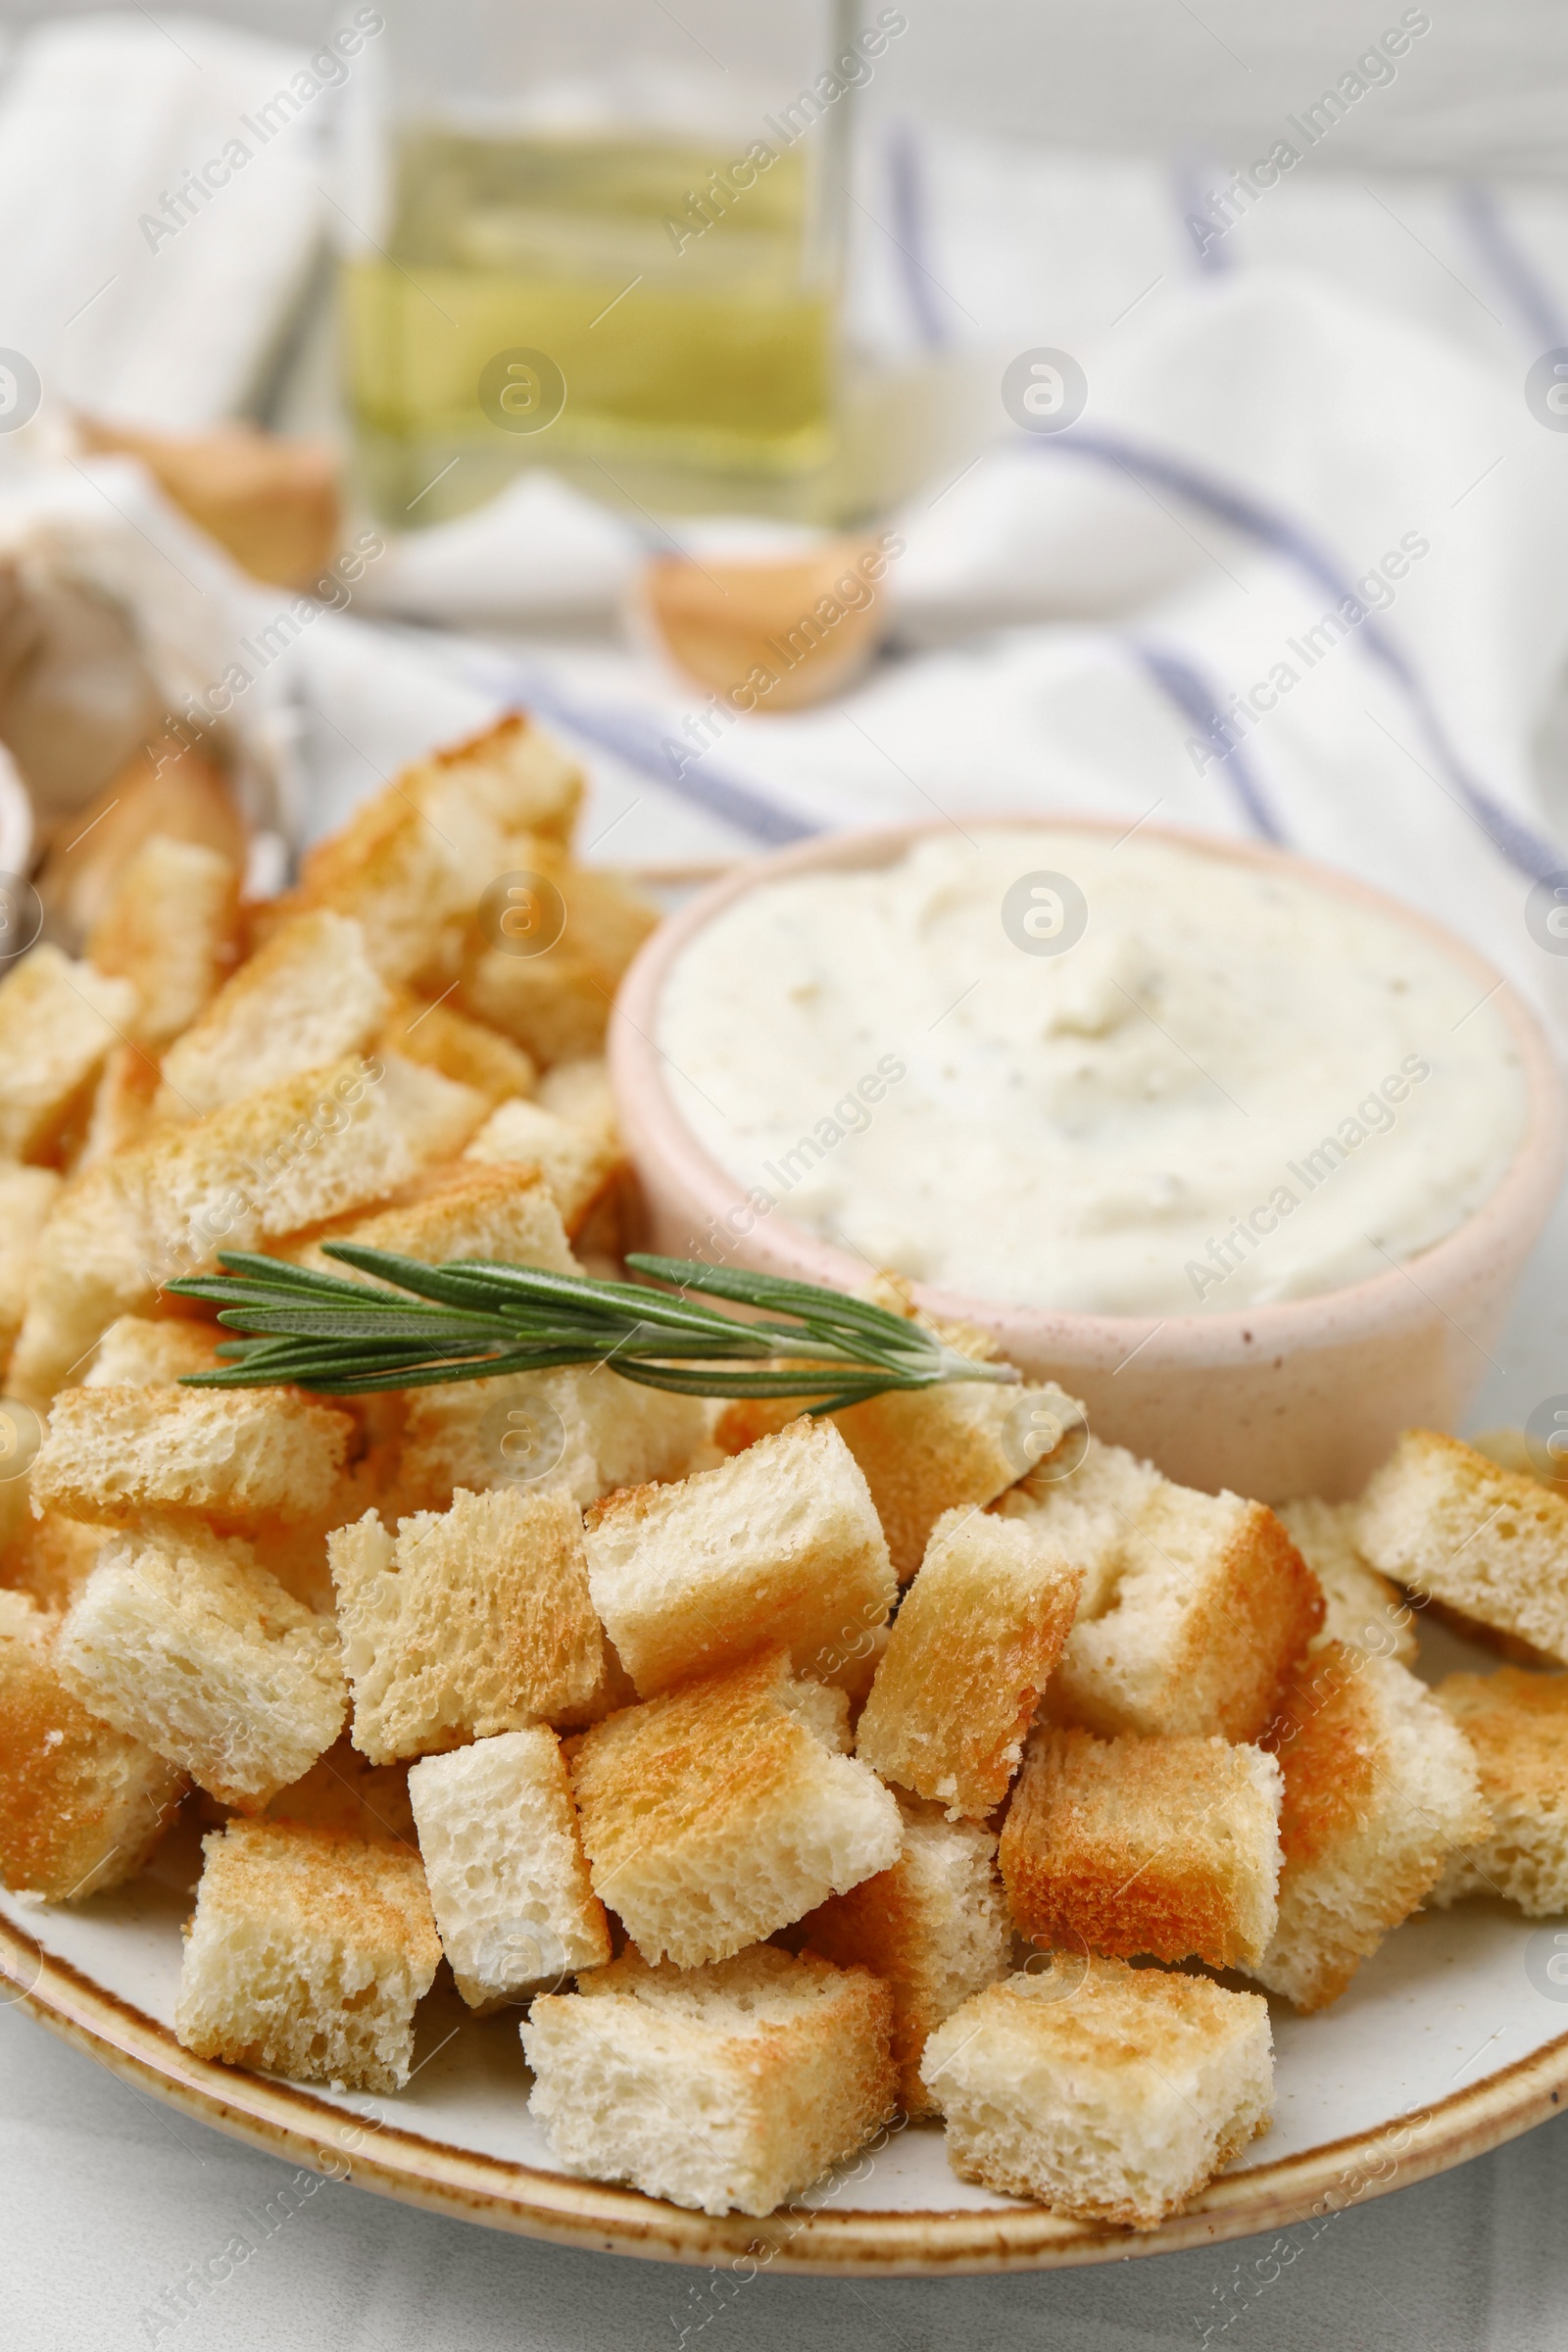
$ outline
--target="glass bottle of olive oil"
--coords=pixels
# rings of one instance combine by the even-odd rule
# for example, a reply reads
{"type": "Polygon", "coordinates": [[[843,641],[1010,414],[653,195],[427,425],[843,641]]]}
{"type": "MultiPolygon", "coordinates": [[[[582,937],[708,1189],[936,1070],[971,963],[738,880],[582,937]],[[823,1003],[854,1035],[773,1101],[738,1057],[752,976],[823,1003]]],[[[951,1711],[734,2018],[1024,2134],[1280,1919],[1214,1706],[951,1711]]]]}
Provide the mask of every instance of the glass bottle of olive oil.
{"type": "Polygon", "coordinates": [[[701,99],[672,104],[667,70],[651,104],[617,107],[614,90],[587,57],[574,82],[528,86],[476,103],[434,105],[415,87],[383,118],[378,234],[355,234],[341,264],[347,376],[366,490],[388,521],[410,527],[462,512],[492,495],[522,466],[551,465],[609,497],[675,509],[738,503],[782,509],[830,464],[834,444],[842,196],[850,95],[803,104],[807,83],[754,84],[750,107],[726,91],[721,121],[705,122],[701,99]]]}

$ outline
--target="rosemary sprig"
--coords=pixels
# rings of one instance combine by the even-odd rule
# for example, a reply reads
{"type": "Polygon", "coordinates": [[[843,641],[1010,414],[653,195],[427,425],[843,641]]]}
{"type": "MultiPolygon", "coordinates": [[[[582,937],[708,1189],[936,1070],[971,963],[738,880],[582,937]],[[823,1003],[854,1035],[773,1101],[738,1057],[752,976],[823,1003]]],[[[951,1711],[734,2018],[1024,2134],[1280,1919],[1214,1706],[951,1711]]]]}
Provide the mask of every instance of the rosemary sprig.
{"type": "Polygon", "coordinates": [[[220,1253],[224,1274],[172,1282],[171,1292],[219,1304],[220,1324],[248,1336],[220,1344],[221,1369],[185,1376],[184,1386],[215,1388],[290,1384],[323,1395],[367,1394],[577,1364],[604,1364],[629,1381],[689,1396],[811,1398],[811,1412],[824,1413],[891,1390],[915,1390],[958,1380],[1012,1381],[1012,1367],[974,1360],[946,1346],[933,1332],[864,1300],[807,1284],[639,1252],[627,1265],[668,1289],[558,1274],[531,1267],[476,1259],[432,1266],[390,1252],[340,1242],[322,1250],[370,1279],[357,1282],[244,1251],[220,1253]],[[751,1310],[747,1320],[713,1308],[690,1294],[711,1294],[751,1310]]]}

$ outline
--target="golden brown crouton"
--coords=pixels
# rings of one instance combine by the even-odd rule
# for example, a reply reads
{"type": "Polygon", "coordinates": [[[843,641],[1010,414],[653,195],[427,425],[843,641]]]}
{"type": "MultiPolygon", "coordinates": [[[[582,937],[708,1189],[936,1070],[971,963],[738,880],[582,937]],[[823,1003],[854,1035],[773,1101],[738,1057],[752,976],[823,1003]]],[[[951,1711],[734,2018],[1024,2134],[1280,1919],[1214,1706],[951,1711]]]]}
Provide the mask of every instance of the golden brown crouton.
{"type": "Polygon", "coordinates": [[[981,1819],[1002,1801],[1016,1769],[1039,1695],[1054,1671],[1071,1629],[1083,1580],[1049,1538],[1030,1525],[971,1509],[950,1511],[937,1521],[922,1565],[903,1601],[858,1727],[857,1751],[881,1774],[958,1813],[981,1819]]]}
{"type": "Polygon", "coordinates": [[[1558,1663],[1568,1663],[1568,1497],[1534,1478],[1509,1471],[1458,1441],[1428,1430],[1406,1431],[1389,1461],[1376,1473],[1364,1495],[1357,1521],[1357,1542],[1372,1566],[1486,1627],[1519,1638],[1558,1663]]]}
{"type": "Polygon", "coordinates": [[[218,1367],[217,1347],[224,1335],[220,1326],[179,1317],[121,1317],[103,1336],[82,1378],[83,1388],[143,1387],[175,1388],[185,1375],[218,1367]]]}
{"type": "Polygon", "coordinates": [[[198,1017],[231,971],[239,953],[239,876],[230,860],[203,844],[154,833],[124,866],[88,940],[88,958],[99,971],[130,981],[138,999],[133,1034],[137,1042],[156,1054],[163,1051],[198,1017]]]}
{"type": "Polygon", "coordinates": [[[165,1055],[159,1110],[164,1116],[194,1119],[369,1047],[384,1023],[390,1001],[357,923],[326,910],[302,913],[285,924],[232,977],[165,1055]]]}
{"type": "Polygon", "coordinates": [[[86,962],[76,963],[46,942],[35,947],[0,979],[0,1159],[46,1161],[89,1091],[111,1049],[123,1039],[136,1016],[137,994],[129,982],[103,974],[86,962]]]}
{"type": "Polygon", "coordinates": [[[465,946],[461,996],[467,1010],[516,1041],[544,1067],[600,1052],[611,1007],[622,974],[659,920],[658,909],[605,869],[577,865],[553,843],[538,839],[514,842],[511,854],[514,871],[523,876],[515,908],[507,905],[504,894],[483,906],[465,946]]]}
{"type": "Polygon", "coordinates": [[[85,1523],[51,1509],[36,1518],[25,1514],[0,1558],[0,1585],[27,1594],[43,1608],[56,1613],[65,1611],[93,1568],[111,1531],[102,1525],[85,1523]]]}
{"type": "Polygon", "coordinates": [[[1482,1795],[1493,1817],[1490,1833],[1481,1842],[1453,1856],[1430,1900],[1444,1906],[1466,1894],[1492,1892],[1514,1902],[1528,1917],[1555,1917],[1568,1911],[1568,1675],[1542,1676],[1504,1668],[1491,1675],[1451,1674],[1437,1687],[1436,1696],[1468,1740],[1477,1759],[1482,1795]]]}
{"type": "Polygon", "coordinates": [[[31,1475],[34,1501],[80,1518],[125,1525],[147,1512],[199,1511],[220,1527],[241,1530],[265,1515],[301,1519],[322,1508],[332,1496],[354,1424],[345,1413],[287,1389],[198,1391],[175,1388],[84,1386],[57,1396],[31,1475]]]}
{"type": "Polygon", "coordinates": [[[607,1366],[594,1365],[505,1375],[409,1392],[401,1468],[403,1491],[422,1507],[444,1509],[460,1486],[477,1492],[500,1486],[553,1486],[570,1494],[580,1509],[614,1490],[681,1477],[704,1439],[706,1421],[702,1401],[628,1382],[607,1366]]]}
{"type": "Polygon", "coordinates": [[[1085,1950],[1119,1958],[1149,1955],[1171,1962],[1196,1957],[1214,1967],[1249,1967],[1262,1960],[1276,1926],[1281,1781],[1279,1765],[1259,1749],[1198,1737],[1098,1740],[1084,1731],[1044,1730],[1034,1738],[1004,1827],[1000,1859],[1012,1916],[1021,1933],[1043,1949],[1085,1950]]]}
{"type": "Polygon", "coordinates": [[[624,1156],[615,1138],[599,1127],[579,1126],[529,1101],[503,1102],[470,1143],[464,1156],[472,1162],[537,1168],[552,1191],[568,1236],[575,1237],[586,1225],[597,1203],[624,1166],[624,1156]]]}
{"type": "Polygon", "coordinates": [[[24,1320],[36,1244],[60,1192],[61,1178],[50,1169],[0,1163],[0,1367],[4,1364],[24,1320]]]}
{"type": "Polygon", "coordinates": [[[73,1174],[79,1174],[101,1161],[145,1140],[161,1121],[156,1105],[161,1086],[160,1066],[141,1047],[127,1043],[115,1046],[107,1057],[91,1097],[79,1145],[67,1138],[62,1144],[73,1174]]]}
{"type": "Polygon", "coordinates": [[[1314,1646],[1338,1640],[1349,1648],[1412,1663],[1419,1647],[1411,1608],[1397,1588],[1370,1567],[1354,1543],[1360,1505],[1354,1501],[1330,1502],[1307,1498],[1281,1505],[1278,1516],[1323,1592],[1326,1615],[1314,1646]]]}
{"type": "Polygon", "coordinates": [[[401,990],[394,998],[379,1042],[381,1048],[439,1070],[444,1075],[484,1095],[494,1106],[515,1098],[532,1097],[538,1075],[530,1056],[516,1044],[446,1004],[422,999],[401,990]]]}
{"type": "Polygon", "coordinates": [[[354,1268],[323,1253],[324,1242],[351,1242],[435,1264],[477,1258],[533,1265],[564,1274],[581,1272],[570,1249],[553,1194],[538,1171],[530,1167],[482,1167],[461,1160],[434,1174],[417,1198],[368,1216],[356,1213],[319,1230],[308,1243],[286,1245],[282,1252],[300,1264],[355,1280],[354,1268]]]}

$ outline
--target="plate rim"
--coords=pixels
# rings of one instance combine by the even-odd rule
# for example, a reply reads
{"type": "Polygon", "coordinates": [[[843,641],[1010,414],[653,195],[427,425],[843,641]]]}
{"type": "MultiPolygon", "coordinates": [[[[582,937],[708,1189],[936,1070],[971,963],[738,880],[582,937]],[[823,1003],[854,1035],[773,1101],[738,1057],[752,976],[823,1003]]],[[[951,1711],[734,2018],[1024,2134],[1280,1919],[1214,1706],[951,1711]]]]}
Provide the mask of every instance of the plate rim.
{"type": "Polygon", "coordinates": [[[1068,2221],[1037,2206],[891,2212],[848,2208],[713,2218],[613,2186],[469,2150],[332,2105],[311,2089],[194,2056],[180,2047],[171,2029],[53,1953],[0,1913],[0,1975],[16,1987],[10,2003],[135,2087],[220,2131],[309,2171],[425,2210],[547,2242],[680,2265],[822,2276],[957,2276],[1081,2266],[1215,2244],[1334,2213],[1430,2178],[1518,2135],[1561,2111],[1568,2091],[1568,2032],[1437,2103],[1296,2154],[1222,2175],[1180,2213],[1147,2233],[1068,2221]]]}

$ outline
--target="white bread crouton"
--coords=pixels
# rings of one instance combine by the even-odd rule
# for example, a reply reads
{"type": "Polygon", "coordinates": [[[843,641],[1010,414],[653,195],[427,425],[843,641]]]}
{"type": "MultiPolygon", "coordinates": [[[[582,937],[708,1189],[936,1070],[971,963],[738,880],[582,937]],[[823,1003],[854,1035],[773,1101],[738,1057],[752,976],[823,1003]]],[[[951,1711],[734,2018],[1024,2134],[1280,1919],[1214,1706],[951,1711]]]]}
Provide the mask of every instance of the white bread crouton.
{"type": "Polygon", "coordinates": [[[634,955],[659,922],[658,910],[616,875],[605,869],[579,865],[554,844],[538,839],[514,842],[510,858],[512,869],[540,879],[562,928],[549,946],[537,953],[515,953],[513,940],[498,945],[483,920],[471,926],[464,950],[461,999],[466,1010],[519,1043],[542,1067],[600,1054],[616,989],[634,955]]]}
{"type": "Polygon", "coordinates": [[[595,1204],[623,1164],[624,1154],[615,1137],[599,1127],[578,1125],[534,1102],[519,1100],[502,1102],[466,1149],[466,1158],[474,1162],[537,1168],[549,1186],[568,1235],[581,1230],[595,1204]]]}
{"type": "Polygon", "coordinates": [[[594,1605],[642,1697],[739,1660],[763,1645],[783,1643],[803,1671],[835,1637],[846,1614],[879,1626],[891,1610],[898,1590],[865,1481],[836,1428],[802,1419],[731,1460],[678,1483],[618,1491],[590,1508],[587,1521],[589,1574],[594,1605]]]}
{"type": "Polygon", "coordinates": [[[0,980],[0,1159],[47,1160],[74,1112],[81,1106],[107,1055],[135,1021],[138,996],[129,982],[101,973],[86,962],[74,963],[52,944],[38,944],[0,980]]]}
{"type": "Polygon", "coordinates": [[[1555,1917],[1568,1911],[1568,1676],[1543,1676],[1505,1667],[1490,1675],[1454,1674],[1443,1680],[1434,1693],[1466,1738],[1476,1757],[1482,1796],[1492,1815],[1491,1831],[1482,1841],[1450,1857],[1445,1876],[1428,1900],[1443,1907],[1470,1893],[1493,1892],[1514,1903],[1527,1917],[1555,1917]]]}
{"type": "Polygon", "coordinates": [[[0,1165],[0,1369],[10,1353],[24,1319],[37,1243],[61,1188],[61,1177],[52,1170],[14,1163],[0,1165]]]}
{"type": "Polygon", "coordinates": [[[534,1094],[538,1074],[532,1059],[519,1046],[443,1003],[398,991],[378,1040],[379,1051],[398,1053],[482,1094],[493,1106],[534,1094]]]}
{"type": "Polygon", "coordinates": [[[1319,1588],[1271,1509],[1225,1493],[1215,1497],[1174,1484],[1093,1439],[1078,1470],[1009,1506],[1036,1521],[1086,1573],[1086,1592],[1050,1694],[1051,1713],[1102,1734],[1216,1734],[1236,1743],[1254,1740],[1269,1721],[1280,1682],[1321,1625],[1324,1605],[1319,1588]]]}
{"type": "Polygon", "coordinates": [[[134,1534],[110,1540],[74,1599],[57,1640],[56,1662],[62,1681],[93,1713],[151,1746],[221,1802],[254,1811],[302,1775],[340,1734],[348,1699],[332,1622],[304,1610],[255,1560],[247,1544],[189,1528],[153,1523],[134,1534]]]}
{"type": "Polygon", "coordinates": [[[417,1850],[417,1836],[408,1790],[408,1765],[373,1766],[358,1752],[343,1735],[294,1783],[275,1792],[262,1818],[401,1846],[412,1854],[417,1850]]]}
{"type": "Polygon", "coordinates": [[[564,1760],[552,1731],[539,1727],[506,1733],[413,1765],[408,1788],[438,1931],[461,1996],[475,2009],[558,1984],[564,1973],[601,1966],[611,1959],[611,1941],[603,1907],[592,1891],[564,1760]]]}
{"type": "Polygon", "coordinates": [[[997,1871],[997,1836],[977,1822],[947,1820],[939,1808],[900,1796],[905,1847],[896,1864],[809,1913],[789,1935],[789,1941],[841,1967],[863,1966],[888,1984],[893,1996],[893,2049],[903,2112],[912,2120],[934,2110],[918,2069],[929,2034],[968,1997],[1007,1974],[1011,1941],[1010,1922],[997,1871]]]}
{"type": "Polygon", "coordinates": [[[392,1055],[368,1064],[350,1055],[187,1124],[169,1127],[66,1187],[40,1238],[26,1314],[11,1367],[13,1391],[32,1404],[48,1401],[118,1315],[146,1311],[164,1281],[212,1269],[220,1250],[250,1250],[388,1198],[428,1167],[453,1158],[485,1112],[482,1097],[392,1055]]]}
{"type": "Polygon", "coordinates": [[[1273,2100],[1272,2043],[1266,2003],[1257,1995],[1226,1990],[1206,1980],[1059,1953],[1041,1974],[1026,1972],[982,1991],[949,2018],[928,2042],[923,2076],[946,2115],[948,2158],[958,2177],[1004,2193],[1039,2200],[1065,2217],[1147,2231],[1178,2210],[1268,2126],[1273,2100]]]}
{"type": "Polygon", "coordinates": [[[229,859],[204,844],[154,833],[118,875],[105,907],[87,939],[87,956],[98,971],[129,980],[138,1002],[132,1035],[155,1054],[163,1051],[198,1017],[231,971],[239,953],[239,874],[229,859]]]}
{"type": "MultiPolygon", "coordinates": [[[[24,1511],[22,1522],[6,1543],[0,1562],[0,1585],[27,1594],[47,1611],[63,1614],[95,1565],[100,1551],[113,1533],[101,1525],[87,1524],[52,1510],[35,1518],[24,1511]]],[[[26,1487],[25,1479],[0,1488],[0,1499],[26,1487]]]]}
{"type": "Polygon", "coordinates": [[[225,1391],[85,1385],[57,1396],[31,1472],[34,1503],[81,1518],[125,1525],[148,1513],[197,1511],[227,1531],[248,1529],[263,1515],[301,1519],[324,1507],[333,1494],[354,1424],[346,1413],[287,1389],[225,1391]]]}
{"type": "Polygon", "coordinates": [[[369,957],[359,923],[325,909],[291,918],[231,977],[197,1021],[178,1038],[165,1057],[159,1110],[163,1116],[193,1119],[370,1046],[384,1023],[391,1000],[369,957]]]}
{"type": "Polygon", "coordinates": [[[459,1160],[433,1177],[418,1198],[368,1216],[355,1215],[335,1222],[305,1243],[285,1245],[280,1253],[300,1264],[344,1279],[358,1279],[352,1266],[324,1255],[323,1243],[342,1241],[394,1252],[429,1265],[477,1258],[532,1265],[563,1273],[582,1272],[569,1247],[555,1198],[542,1177],[532,1168],[479,1167],[459,1160]]]}
{"type": "Polygon", "coordinates": [[[391,786],[360,808],[344,830],[310,851],[303,861],[298,903],[358,917],[381,975],[395,983],[415,981],[438,959],[447,926],[470,912],[494,877],[531,864],[511,838],[524,833],[565,841],[583,789],[580,771],[554,743],[519,714],[513,714],[486,732],[405,769],[391,786]]]}
{"type": "Polygon", "coordinates": [[[123,1042],[111,1049],[95,1085],[81,1142],[70,1153],[71,1173],[75,1177],[101,1161],[145,1141],[161,1122],[156,1106],[161,1084],[160,1066],[141,1046],[123,1042]]]}
{"type": "Polygon", "coordinates": [[[607,1060],[596,1054],[559,1062],[540,1078],[536,1096],[543,1107],[573,1125],[595,1131],[619,1153],[621,1146],[615,1102],[607,1060]]]}
{"type": "Polygon", "coordinates": [[[1375,1568],[1488,1628],[1518,1638],[1556,1662],[1568,1663],[1568,1497],[1535,1478],[1508,1471],[1459,1441],[1426,1430],[1408,1430],[1365,1491],[1355,1528],[1358,1546],[1375,1568]]]}
{"type": "Polygon", "coordinates": [[[706,2214],[765,2215],[861,2147],[893,2111],[895,2081],[888,2045],[891,1999],[887,1987],[863,1971],[842,1972],[815,1958],[760,1947],[689,1971],[648,1966],[631,1953],[586,1979],[574,1994],[539,1997],[520,2033],[535,2081],[529,2111],[544,2127],[555,2161],[570,2174],[629,2184],[706,2214]]]}
{"type": "Polygon", "coordinates": [[[1038,1698],[1060,1659],[1078,1603],[1083,1578],[1034,1523],[1012,1521],[971,1508],[946,1512],[936,1523],[921,1566],[895,1621],[858,1728],[857,1752],[880,1774],[959,1814],[982,1818],[1002,1801],[1015,1773],[1038,1698]]]}
{"type": "Polygon", "coordinates": [[[217,1347],[222,1334],[220,1326],[180,1318],[122,1316],[103,1336],[82,1378],[82,1388],[149,1387],[174,1388],[186,1374],[218,1368],[217,1347]]]}
{"type": "Polygon", "coordinates": [[[1097,1739],[1084,1731],[1041,1729],[1034,1738],[1003,1830],[999,1860],[1018,1931],[1043,1949],[1086,1949],[1116,1958],[1200,1959],[1215,1968],[1253,1966],[1264,1957],[1277,1924],[1282,1781],[1279,1764],[1260,1749],[1201,1737],[1097,1739]]]}
{"type": "Polygon", "coordinates": [[[475,1492],[514,1483],[557,1486],[583,1508],[612,1491],[681,1477],[707,1434],[702,1400],[628,1382],[605,1365],[497,1376],[474,1382],[434,1386],[409,1392],[401,1470],[405,1492],[424,1507],[444,1509],[459,1486],[475,1492]]]}
{"type": "Polygon", "coordinates": [[[181,1775],[148,1747],[86,1711],[56,1673],[51,1654],[54,1618],[16,1592],[0,1592],[0,1884],[55,1901],[81,1900],[137,1875],[172,1818],[186,1785],[181,1775]]]}
{"type": "MultiPolygon", "coordinates": [[[[938,1518],[953,1508],[987,1506],[1083,1427],[1083,1408],[1053,1383],[1020,1386],[964,1382],[912,1392],[889,1392],[832,1415],[866,1478],[900,1583],[907,1583],[919,1567],[938,1518]]],[[[726,1451],[739,1452],[801,1409],[788,1400],[740,1400],[720,1414],[715,1436],[726,1451]]]]}
{"type": "Polygon", "coordinates": [[[354,1694],[353,1741],[372,1762],[383,1763],[523,1728],[588,1699],[602,1669],[601,1632],[591,1604],[579,1514],[560,1492],[503,1490],[477,1494],[460,1491],[446,1514],[422,1513],[402,1520],[394,1539],[374,1511],[327,1538],[346,1668],[354,1694]]]}
{"type": "Polygon", "coordinates": [[[185,1943],[175,2017],[176,2037],[193,2054],[298,2080],[376,2092],[402,2088],[411,2074],[414,2009],[433,1981],[441,1957],[419,1858],[393,1846],[286,1824],[236,1821],[203,1838],[204,1868],[185,1943]]]}
{"type": "Polygon", "coordinates": [[[730,1956],[896,1862],[904,1835],[896,1801],[866,1767],[838,1752],[846,1739],[847,1701],[842,1693],[791,1678],[788,1652],[780,1648],[612,1716],[568,1743],[574,1790],[595,1890],[619,1916],[644,1958],[688,1967],[730,1956]]]}
{"type": "Polygon", "coordinates": [[[1399,1664],[1332,1645],[1303,1661],[1287,1688],[1281,1714],[1268,1739],[1285,1774],[1280,1832],[1284,1858],[1276,1934],[1265,1956],[1248,1972],[1304,2012],[1322,2008],[1343,1993],[1361,1962],[1432,1892],[1452,1854],[1485,1838],[1490,1828],[1473,1749],[1432,1693],[1399,1664]]]}
{"type": "Polygon", "coordinates": [[[1417,1653],[1418,1641],[1410,1608],[1399,1590],[1370,1567],[1356,1547],[1355,1533],[1360,1504],[1306,1498],[1281,1505],[1277,1515],[1324,1593],[1325,1623],[1309,1647],[1320,1647],[1335,1640],[1348,1648],[1412,1663],[1417,1653]]]}

